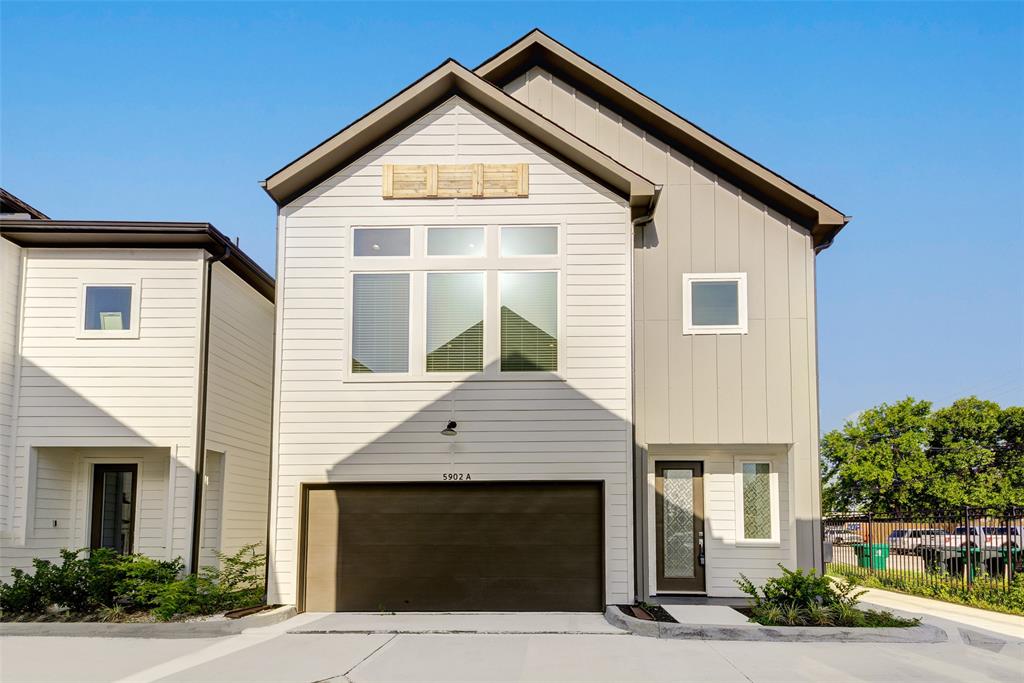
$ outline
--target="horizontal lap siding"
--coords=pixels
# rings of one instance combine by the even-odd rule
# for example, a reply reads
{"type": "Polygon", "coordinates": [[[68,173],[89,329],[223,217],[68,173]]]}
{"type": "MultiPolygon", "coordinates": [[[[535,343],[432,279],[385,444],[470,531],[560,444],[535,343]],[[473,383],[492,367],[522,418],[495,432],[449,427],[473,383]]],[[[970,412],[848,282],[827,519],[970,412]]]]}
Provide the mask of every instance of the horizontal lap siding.
{"type": "Polygon", "coordinates": [[[274,305],[223,265],[216,264],[213,271],[211,309],[207,433],[207,450],[225,452],[221,525],[221,551],[230,555],[246,544],[265,543],[266,535],[272,399],[274,324],[274,305]]]}
{"type": "MultiPolygon", "coordinates": [[[[196,382],[203,251],[193,250],[28,249],[26,263],[17,435],[17,456],[14,468],[16,497],[14,529],[25,529],[28,450],[44,446],[82,448],[155,446],[170,449],[183,465],[176,468],[175,492],[179,502],[171,515],[172,529],[151,547],[156,555],[186,556],[191,494],[192,442],[194,438],[196,382]],[[83,283],[130,282],[140,281],[139,339],[78,338],[83,283]]],[[[167,514],[160,512],[160,527],[167,528],[167,514]]],[[[165,498],[168,484],[164,471],[161,485],[165,498]]]]}
{"type": "Polygon", "coordinates": [[[474,480],[529,479],[603,480],[606,487],[607,600],[620,601],[631,596],[629,451],[630,443],[627,208],[625,202],[460,100],[451,100],[425,115],[385,143],[283,209],[282,272],[279,281],[279,411],[271,598],[282,603],[294,601],[299,484],[322,481],[439,481],[445,472],[469,473],[474,480]],[[348,304],[347,280],[348,226],[355,224],[424,225],[456,220],[486,223],[566,223],[564,350],[566,381],[516,381],[344,383],[342,374],[349,357],[343,311],[348,304]],[[521,199],[381,200],[382,163],[529,163],[530,197],[521,199]],[[437,433],[453,411],[460,426],[458,439],[447,439],[437,433]]]}
{"type": "Polygon", "coordinates": [[[819,517],[815,322],[814,317],[814,253],[808,232],[616,113],[537,66],[506,85],[506,91],[596,147],[663,187],[654,216],[634,254],[636,289],[635,317],[636,407],[637,439],[640,444],[792,444],[790,454],[797,482],[792,501],[801,518],[814,520],[800,538],[800,563],[811,567],[819,557],[816,526],[819,517]],[[683,336],[682,331],[682,274],[690,272],[738,272],[748,273],[749,333],[741,336],[683,336]]]}
{"type": "Polygon", "coordinates": [[[11,532],[10,491],[13,468],[11,438],[15,412],[15,363],[18,335],[18,311],[21,282],[21,248],[0,237],[0,537],[4,537],[11,532]]]}

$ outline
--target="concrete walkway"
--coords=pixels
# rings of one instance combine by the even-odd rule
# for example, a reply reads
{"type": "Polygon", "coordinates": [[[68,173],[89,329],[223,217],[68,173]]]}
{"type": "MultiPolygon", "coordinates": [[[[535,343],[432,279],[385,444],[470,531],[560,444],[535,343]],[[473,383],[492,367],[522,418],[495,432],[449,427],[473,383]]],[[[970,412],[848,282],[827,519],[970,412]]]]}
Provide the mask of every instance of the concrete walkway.
{"type": "Polygon", "coordinates": [[[877,589],[869,589],[861,599],[868,606],[893,611],[899,611],[963,627],[980,629],[1012,638],[1024,640],[1024,617],[1005,614],[909,595],[877,589]]]}

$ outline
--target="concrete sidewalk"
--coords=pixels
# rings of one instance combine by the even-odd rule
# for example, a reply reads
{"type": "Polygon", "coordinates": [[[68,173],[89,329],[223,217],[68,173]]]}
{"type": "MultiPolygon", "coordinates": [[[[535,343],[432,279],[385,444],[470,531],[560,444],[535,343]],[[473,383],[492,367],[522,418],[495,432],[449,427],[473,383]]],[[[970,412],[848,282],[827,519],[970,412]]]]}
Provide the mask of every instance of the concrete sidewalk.
{"type": "Polygon", "coordinates": [[[937,620],[960,627],[967,627],[979,629],[1002,635],[1012,639],[1024,640],[1024,617],[1004,614],[946,602],[878,589],[868,589],[861,600],[869,606],[892,611],[899,611],[915,616],[920,616],[929,621],[937,620]]]}

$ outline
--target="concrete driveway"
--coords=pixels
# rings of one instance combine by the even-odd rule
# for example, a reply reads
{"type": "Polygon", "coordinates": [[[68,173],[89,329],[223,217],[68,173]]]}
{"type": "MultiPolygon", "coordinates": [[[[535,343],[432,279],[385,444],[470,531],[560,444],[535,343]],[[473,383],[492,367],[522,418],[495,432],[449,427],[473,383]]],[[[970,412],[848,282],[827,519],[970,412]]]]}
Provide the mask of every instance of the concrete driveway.
{"type": "MultiPolygon", "coordinates": [[[[952,642],[937,644],[768,643],[661,640],[630,635],[612,630],[581,633],[399,633],[288,633],[292,630],[315,627],[318,616],[302,615],[288,622],[230,637],[188,640],[15,637],[0,639],[0,679],[5,683],[20,681],[273,681],[359,683],[394,681],[703,681],[1001,681],[1019,683],[1024,679],[1024,648],[1019,644],[1006,645],[997,652],[952,634],[952,642]]],[[[586,618],[576,625],[590,631],[586,618]]]]}

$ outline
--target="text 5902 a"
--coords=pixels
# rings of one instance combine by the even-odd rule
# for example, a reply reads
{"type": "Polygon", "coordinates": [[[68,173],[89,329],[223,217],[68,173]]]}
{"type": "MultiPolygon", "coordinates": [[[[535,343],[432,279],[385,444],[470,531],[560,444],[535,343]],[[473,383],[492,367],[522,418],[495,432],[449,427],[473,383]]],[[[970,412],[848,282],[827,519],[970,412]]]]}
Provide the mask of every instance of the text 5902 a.
{"type": "Polygon", "coordinates": [[[471,475],[466,473],[445,473],[441,476],[443,481],[471,481],[471,475]]]}

